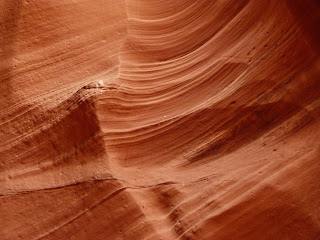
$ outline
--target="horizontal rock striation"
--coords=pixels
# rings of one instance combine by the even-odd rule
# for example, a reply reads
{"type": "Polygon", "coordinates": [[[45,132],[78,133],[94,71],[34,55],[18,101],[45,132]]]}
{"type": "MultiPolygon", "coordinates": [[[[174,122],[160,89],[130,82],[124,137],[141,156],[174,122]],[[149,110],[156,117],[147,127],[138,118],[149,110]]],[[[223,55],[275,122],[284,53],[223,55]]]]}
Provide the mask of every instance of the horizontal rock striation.
{"type": "Polygon", "coordinates": [[[0,2],[0,158],[0,239],[186,239],[282,239],[320,239],[320,144],[320,29],[320,3],[315,0],[263,0],[259,1],[205,0],[116,0],[45,1],[25,0],[14,1],[4,0],[0,2]]]}

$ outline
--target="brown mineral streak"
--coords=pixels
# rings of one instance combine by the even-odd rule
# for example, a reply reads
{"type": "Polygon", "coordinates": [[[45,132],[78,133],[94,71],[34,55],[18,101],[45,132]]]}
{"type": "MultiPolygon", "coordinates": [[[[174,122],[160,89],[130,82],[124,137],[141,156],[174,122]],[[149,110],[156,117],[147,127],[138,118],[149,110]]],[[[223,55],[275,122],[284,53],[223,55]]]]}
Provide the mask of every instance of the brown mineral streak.
{"type": "Polygon", "coordinates": [[[261,240],[320,240],[320,27],[320,4],[318,0],[107,0],[0,0],[0,240],[41,239],[110,240],[115,239],[144,240],[199,240],[261,240]]]}

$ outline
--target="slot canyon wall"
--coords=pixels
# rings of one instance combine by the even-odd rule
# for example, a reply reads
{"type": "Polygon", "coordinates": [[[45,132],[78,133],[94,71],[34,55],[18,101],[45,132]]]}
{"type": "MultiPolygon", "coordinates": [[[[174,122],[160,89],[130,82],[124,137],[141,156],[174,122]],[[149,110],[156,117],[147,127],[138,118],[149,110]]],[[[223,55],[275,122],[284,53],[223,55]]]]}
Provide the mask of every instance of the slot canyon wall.
{"type": "Polygon", "coordinates": [[[229,240],[233,239],[320,240],[320,2],[315,0],[57,0],[0,0],[0,240],[33,239],[88,239],[93,240],[132,239],[185,239],[229,240]]]}

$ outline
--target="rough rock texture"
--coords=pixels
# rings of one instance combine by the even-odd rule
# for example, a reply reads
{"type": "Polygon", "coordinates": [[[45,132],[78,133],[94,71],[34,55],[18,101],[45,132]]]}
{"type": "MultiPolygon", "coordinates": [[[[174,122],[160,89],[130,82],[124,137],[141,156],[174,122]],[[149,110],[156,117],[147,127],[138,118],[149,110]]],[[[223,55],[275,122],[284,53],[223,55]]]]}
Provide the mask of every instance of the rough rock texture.
{"type": "Polygon", "coordinates": [[[320,240],[320,5],[318,0],[125,0],[0,0],[0,240],[25,239],[150,239],[235,239],[320,240]]]}

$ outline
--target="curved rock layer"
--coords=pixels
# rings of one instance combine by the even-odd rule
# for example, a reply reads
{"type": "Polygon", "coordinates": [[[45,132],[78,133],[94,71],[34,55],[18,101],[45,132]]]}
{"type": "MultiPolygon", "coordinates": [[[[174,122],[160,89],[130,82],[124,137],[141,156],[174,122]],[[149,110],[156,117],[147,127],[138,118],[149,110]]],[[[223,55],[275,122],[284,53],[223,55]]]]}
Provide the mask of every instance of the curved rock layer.
{"type": "Polygon", "coordinates": [[[87,0],[73,1],[17,0],[0,0],[0,7],[0,101],[0,239],[257,239],[320,239],[320,120],[320,5],[318,0],[250,0],[191,0],[87,0]]]}

